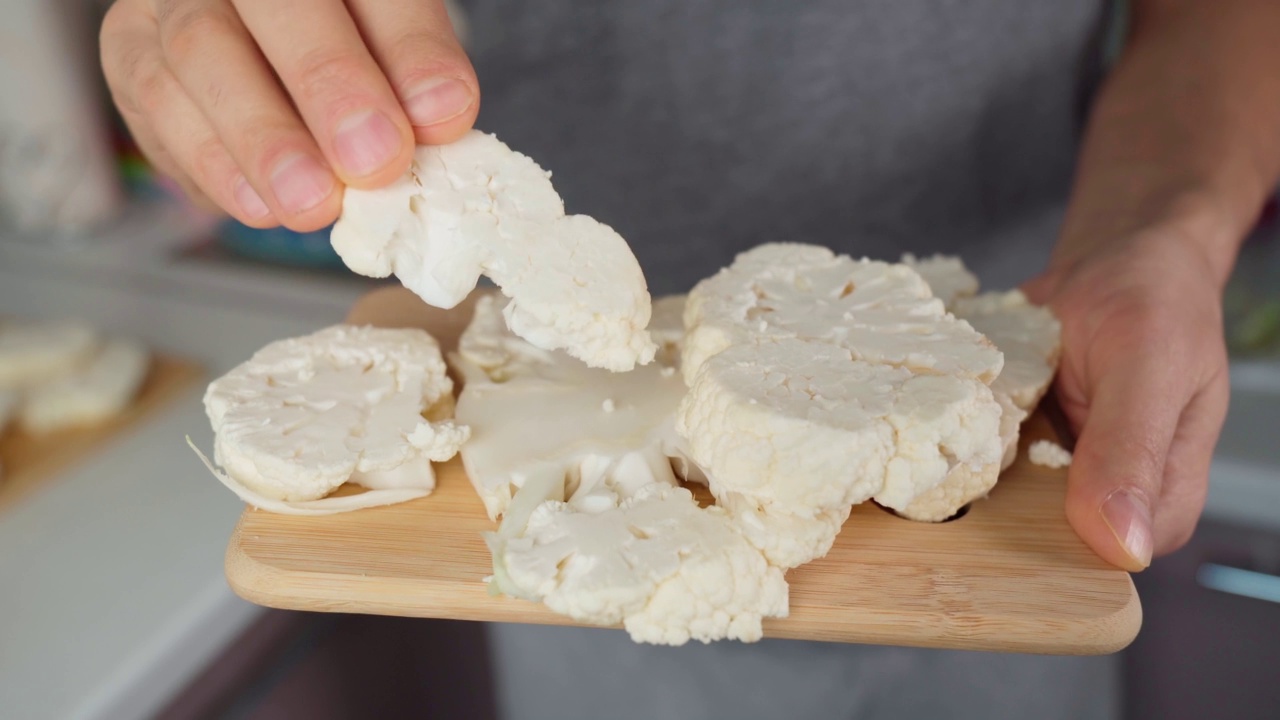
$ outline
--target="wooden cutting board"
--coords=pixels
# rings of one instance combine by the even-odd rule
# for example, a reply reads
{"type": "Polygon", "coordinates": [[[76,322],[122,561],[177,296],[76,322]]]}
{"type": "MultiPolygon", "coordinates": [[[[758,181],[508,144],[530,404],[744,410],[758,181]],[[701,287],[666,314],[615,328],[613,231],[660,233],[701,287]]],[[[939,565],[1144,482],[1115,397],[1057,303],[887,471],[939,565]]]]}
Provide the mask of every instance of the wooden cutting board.
{"type": "Polygon", "coordinates": [[[0,435],[0,512],[57,478],[61,471],[86,460],[108,443],[167,405],[203,377],[203,369],[193,361],[161,355],[153,358],[148,374],[135,400],[124,413],[104,423],[40,435],[30,435],[15,429],[0,435]]]}
{"type": "MultiPolygon", "coordinates": [[[[1063,514],[1065,472],[1038,467],[1024,460],[1028,442],[1054,436],[1050,422],[1039,412],[1026,425],[1019,461],[1006,471],[989,499],[975,503],[964,516],[942,524],[923,524],[901,519],[871,503],[856,507],[828,556],[789,572],[790,617],[765,621],[766,636],[826,641],[1062,654],[1104,654],[1122,649],[1135,637],[1141,622],[1141,606],[1129,575],[1103,562],[1076,537],[1063,514]]],[[[490,557],[480,533],[493,528],[457,459],[438,467],[438,488],[431,496],[403,504],[325,517],[286,516],[246,509],[233,533],[226,557],[226,575],[237,595],[261,605],[298,610],[568,625],[575,622],[532,602],[488,595],[482,579],[491,573],[490,557]]],[[[427,328],[450,347],[469,317],[469,305],[446,312],[427,307],[401,288],[387,288],[369,295],[351,312],[351,322],[427,328]]]]}

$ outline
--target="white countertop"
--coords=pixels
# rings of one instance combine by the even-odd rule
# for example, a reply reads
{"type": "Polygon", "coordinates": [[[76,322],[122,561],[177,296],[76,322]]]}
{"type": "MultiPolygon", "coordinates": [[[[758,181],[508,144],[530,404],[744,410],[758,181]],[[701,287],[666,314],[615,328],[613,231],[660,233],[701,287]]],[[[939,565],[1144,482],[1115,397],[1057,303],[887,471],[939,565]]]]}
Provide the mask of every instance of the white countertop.
{"type": "MultiPolygon", "coordinates": [[[[188,433],[204,448],[212,444],[197,389],[143,426],[0,517],[0,715],[28,720],[146,717],[160,707],[256,617],[256,610],[230,593],[221,570],[225,544],[242,505],[202,470],[181,439],[188,433]]],[[[161,349],[205,362],[211,375],[221,374],[269,341],[309,331],[338,320],[369,284],[172,260],[171,248],[185,238],[173,218],[138,217],[112,240],[60,247],[0,236],[0,314],[41,317],[79,317],[106,330],[136,336],[161,349]]],[[[1215,462],[1207,515],[1280,529],[1280,452],[1273,443],[1280,414],[1280,368],[1260,366],[1243,373],[1224,445],[1234,453],[1215,462]]]]}
{"type": "MultiPolygon", "coordinates": [[[[207,449],[213,440],[200,401],[203,384],[134,431],[0,516],[0,716],[30,720],[146,717],[158,709],[257,616],[257,609],[232,595],[221,571],[226,542],[243,504],[205,474],[182,439],[185,433],[207,449]]],[[[128,229],[128,240],[107,239],[90,247],[43,247],[0,237],[0,314],[29,317],[79,317],[105,330],[139,337],[157,348],[201,361],[212,376],[225,371],[268,342],[337,322],[367,284],[317,281],[242,270],[215,271],[170,263],[163,250],[174,241],[173,224],[151,220],[128,229]]]]}

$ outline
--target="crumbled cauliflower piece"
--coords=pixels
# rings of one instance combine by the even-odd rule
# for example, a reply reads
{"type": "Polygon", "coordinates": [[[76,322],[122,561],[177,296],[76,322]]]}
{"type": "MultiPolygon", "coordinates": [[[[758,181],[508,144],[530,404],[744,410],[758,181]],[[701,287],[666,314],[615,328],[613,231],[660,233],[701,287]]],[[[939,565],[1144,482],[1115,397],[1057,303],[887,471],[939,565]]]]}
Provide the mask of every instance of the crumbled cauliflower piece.
{"type": "Polygon", "coordinates": [[[1055,469],[1067,467],[1072,463],[1072,453],[1060,445],[1050,440],[1037,440],[1030,445],[1028,452],[1029,458],[1034,464],[1055,469]]]}
{"type": "Polygon", "coordinates": [[[431,306],[452,308],[473,290],[481,274],[488,275],[511,300],[504,312],[509,329],[543,350],[562,349],[591,366],[622,372],[650,362],[656,349],[646,330],[651,315],[650,297],[639,265],[625,241],[614,230],[584,215],[567,215],[547,173],[528,157],[514,151],[493,136],[474,130],[455,143],[438,146],[419,146],[408,174],[389,187],[375,190],[346,189],[342,215],[332,230],[331,243],[350,269],[364,275],[383,277],[393,274],[431,306]]]}

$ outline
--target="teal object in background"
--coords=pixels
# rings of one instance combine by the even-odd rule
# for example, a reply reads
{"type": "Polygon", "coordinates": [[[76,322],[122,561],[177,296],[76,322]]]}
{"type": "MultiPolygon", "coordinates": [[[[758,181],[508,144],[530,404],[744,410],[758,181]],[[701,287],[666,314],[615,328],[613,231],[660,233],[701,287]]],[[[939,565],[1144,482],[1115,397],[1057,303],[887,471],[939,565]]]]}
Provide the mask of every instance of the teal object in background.
{"type": "Polygon", "coordinates": [[[331,226],[307,233],[299,233],[280,227],[265,229],[251,228],[233,220],[227,220],[219,225],[217,232],[217,243],[229,251],[246,258],[275,264],[312,269],[337,270],[345,267],[331,245],[329,238],[331,226]]]}

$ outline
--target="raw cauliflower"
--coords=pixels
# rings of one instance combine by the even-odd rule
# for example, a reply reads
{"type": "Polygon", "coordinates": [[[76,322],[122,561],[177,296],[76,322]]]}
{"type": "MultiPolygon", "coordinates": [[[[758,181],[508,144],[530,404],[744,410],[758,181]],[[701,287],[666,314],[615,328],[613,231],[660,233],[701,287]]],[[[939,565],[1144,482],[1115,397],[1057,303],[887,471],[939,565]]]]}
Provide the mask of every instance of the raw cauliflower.
{"type": "MultiPolygon", "coordinates": [[[[465,378],[456,413],[458,420],[473,429],[473,437],[461,450],[463,464],[491,519],[503,515],[513,495],[533,473],[545,467],[569,480],[572,502],[616,504],[614,485],[630,489],[656,482],[672,485],[677,481],[670,459],[675,455],[672,417],[685,389],[674,368],[679,353],[670,343],[672,332],[679,334],[678,313],[664,312],[662,320],[676,323],[674,329],[654,322],[665,343],[659,361],[621,374],[588,367],[562,352],[542,350],[511,332],[502,321],[505,299],[492,294],[478,299],[471,322],[460,338],[458,352],[451,359],[465,378]]],[[[682,297],[660,299],[656,306],[682,305],[682,297]]]]}
{"type": "Polygon", "coordinates": [[[501,545],[496,558],[517,594],[544,602],[551,609],[585,623],[623,626],[636,642],[681,646],[691,639],[706,642],[728,638],[752,643],[762,637],[762,618],[788,615],[788,589],[781,569],[774,566],[739,532],[731,518],[718,507],[700,508],[687,489],[652,483],[617,505],[597,512],[583,512],[564,502],[547,501],[533,511],[522,533],[501,545]]]}
{"type": "MultiPolygon", "coordinates": [[[[737,257],[732,265],[694,287],[686,306],[683,374],[689,389],[677,415],[677,431],[686,442],[691,459],[706,472],[712,493],[752,529],[748,536],[777,562],[792,566],[826,553],[851,505],[871,499],[902,513],[923,497],[931,513],[955,495],[951,488],[937,489],[951,478],[967,487],[997,473],[1004,446],[999,433],[1002,409],[989,386],[1004,365],[1002,352],[966,322],[951,315],[920,274],[906,265],[853,259],[816,246],[784,243],[760,246],[737,257]]],[[[962,282],[955,293],[969,292],[962,282]]]]}
{"type": "Polygon", "coordinates": [[[467,296],[484,273],[512,300],[503,310],[509,329],[535,346],[547,350],[561,349],[592,366],[621,372],[650,362],[656,349],[646,330],[651,314],[650,296],[639,265],[626,242],[609,227],[583,215],[565,215],[563,203],[551,184],[550,175],[531,160],[490,135],[475,130],[449,145],[418,147],[409,172],[394,184],[377,190],[347,189],[342,214],[331,234],[332,245],[350,269],[365,276],[384,277],[392,274],[430,305],[450,309],[467,296]]]}
{"type": "Polygon", "coordinates": [[[226,471],[220,478],[250,503],[280,512],[303,511],[342,509],[425,496],[435,487],[431,462],[450,459],[469,436],[469,429],[446,418],[452,415],[452,386],[437,344],[425,331],[336,325],[308,336],[271,343],[241,365],[209,385],[204,404],[215,434],[215,459],[226,471]],[[385,493],[319,500],[348,481],[385,493]]]}
{"type": "MultiPolygon", "coordinates": [[[[1061,347],[1059,322],[1048,309],[1030,304],[1019,290],[1004,292],[990,292],[974,297],[957,297],[951,306],[955,314],[971,323],[1000,349],[1005,357],[1001,372],[991,384],[992,393],[1001,407],[999,435],[1003,448],[1000,464],[995,467],[973,468],[965,465],[957,466],[944,482],[913,500],[908,506],[899,510],[899,514],[913,520],[940,521],[952,516],[963,506],[987,495],[997,482],[999,472],[1012,464],[1016,457],[1021,424],[1044,395],[1056,371],[1061,347]]],[[[951,273],[965,272],[958,258],[952,258],[948,265],[951,273]]]]}
{"type": "Polygon", "coordinates": [[[1072,461],[1072,453],[1060,445],[1050,440],[1036,440],[1028,449],[1029,458],[1033,464],[1054,469],[1068,467],[1072,461]]]}

